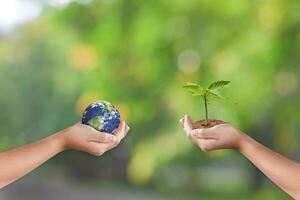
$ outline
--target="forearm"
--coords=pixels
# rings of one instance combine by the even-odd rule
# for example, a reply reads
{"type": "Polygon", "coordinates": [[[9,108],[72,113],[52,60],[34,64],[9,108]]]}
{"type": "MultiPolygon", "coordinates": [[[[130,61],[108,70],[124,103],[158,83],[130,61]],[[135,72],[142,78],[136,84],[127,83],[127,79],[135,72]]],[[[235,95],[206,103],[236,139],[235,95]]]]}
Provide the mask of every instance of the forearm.
{"type": "Polygon", "coordinates": [[[0,152],[0,189],[12,182],[23,176],[31,171],[55,155],[63,150],[64,146],[62,142],[63,140],[63,135],[60,131],[59,133],[55,134],[43,139],[33,143],[19,147],[8,150],[9,151],[0,152]]]}
{"type": "Polygon", "coordinates": [[[269,178],[276,184],[286,192],[296,199],[300,199],[300,164],[285,157],[275,152],[260,144],[248,136],[243,134],[239,151],[247,158],[258,168],[269,178]]]}
{"type": "Polygon", "coordinates": [[[69,149],[77,150],[89,153],[98,156],[117,146],[122,139],[128,132],[129,128],[123,120],[113,134],[101,133],[92,127],[78,123],[57,133],[36,142],[6,151],[0,153],[0,189],[28,173],[55,155],[64,150],[69,149]]]}

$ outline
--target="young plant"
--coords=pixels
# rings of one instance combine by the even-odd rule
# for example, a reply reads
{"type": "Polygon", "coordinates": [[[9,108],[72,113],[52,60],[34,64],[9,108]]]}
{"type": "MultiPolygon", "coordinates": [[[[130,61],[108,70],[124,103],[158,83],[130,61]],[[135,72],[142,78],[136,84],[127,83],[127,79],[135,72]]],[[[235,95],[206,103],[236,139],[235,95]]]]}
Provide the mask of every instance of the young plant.
{"type": "Polygon", "coordinates": [[[193,96],[201,96],[204,102],[205,114],[205,126],[208,126],[208,101],[210,97],[223,100],[227,100],[234,101],[227,97],[225,97],[215,93],[218,89],[222,88],[230,83],[230,81],[226,81],[220,80],[222,81],[217,81],[212,83],[207,87],[202,87],[201,85],[194,83],[189,83],[191,82],[186,83],[183,87],[184,88],[191,93],[192,93],[193,96]]]}

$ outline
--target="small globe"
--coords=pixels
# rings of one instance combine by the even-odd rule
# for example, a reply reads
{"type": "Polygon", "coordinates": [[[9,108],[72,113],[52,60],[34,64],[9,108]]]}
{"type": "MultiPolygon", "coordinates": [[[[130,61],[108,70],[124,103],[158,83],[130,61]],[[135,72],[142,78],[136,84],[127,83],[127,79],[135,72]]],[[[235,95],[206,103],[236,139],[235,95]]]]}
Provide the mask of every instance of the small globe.
{"type": "Polygon", "coordinates": [[[101,132],[111,133],[119,126],[120,122],[120,114],[116,107],[112,104],[108,102],[104,101],[97,101],[95,102],[90,104],[85,110],[82,117],[82,123],[90,126],[101,132]]]}

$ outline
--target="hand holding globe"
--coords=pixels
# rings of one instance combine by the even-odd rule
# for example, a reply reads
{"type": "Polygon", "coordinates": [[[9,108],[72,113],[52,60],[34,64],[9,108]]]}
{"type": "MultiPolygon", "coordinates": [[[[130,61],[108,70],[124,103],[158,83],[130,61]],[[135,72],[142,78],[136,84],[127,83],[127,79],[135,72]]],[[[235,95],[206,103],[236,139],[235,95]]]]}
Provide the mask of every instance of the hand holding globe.
{"type": "Polygon", "coordinates": [[[119,112],[116,107],[112,104],[108,102],[104,101],[97,101],[90,104],[85,110],[82,117],[82,124],[78,123],[68,128],[63,131],[64,139],[63,138],[64,144],[63,143],[64,149],[73,149],[86,152],[98,156],[115,147],[119,144],[121,140],[125,137],[129,130],[129,128],[124,121],[121,121],[119,112]]]}
{"type": "Polygon", "coordinates": [[[124,121],[121,121],[119,112],[114,105],[108,102],[104,101],[98,101],[89,105],[85,110],[82,117],[82,124],[78,123],[62,131],[63,139],[63,149],[73,149],[82,151],[90,153],[94,155],[99,156],[111,149],[117,146],[124,137],[125,137],[129,130],[129,128],[124,121]]]}
{"type": "Polygon", "coordinates": [[[129,128],[123,120],[119,125],[117,129],[116,128],[113,134],[102,133],[91,127],[80,123],[78,123],[64,130],[58,135],[62,137],[63,144],[62,145],[62,150],[71,149],[77,150],[89,153],[97,156],[101,156],[105,152],[110,150],[117,146],[123,138],[128,134],[129,128]]]}

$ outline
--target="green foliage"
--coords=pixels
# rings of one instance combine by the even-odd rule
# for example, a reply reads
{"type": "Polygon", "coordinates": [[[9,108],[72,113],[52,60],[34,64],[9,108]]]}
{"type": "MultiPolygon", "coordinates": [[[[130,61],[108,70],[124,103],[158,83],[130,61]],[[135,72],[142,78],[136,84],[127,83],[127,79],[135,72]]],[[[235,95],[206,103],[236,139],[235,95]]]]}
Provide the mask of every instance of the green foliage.
{"type": "Polygon", "coordinates": [[[229,81],[224,81],[223,80],[214,82],[211,84],[209,84],[211,85],[207,88],[211,90],[220,88],[224,87],[224,86],[229,84],[231,82],[229,81]]]}
{"type": "MultiPolygon", "coordinates": [[[[105,181],[109,179],[122,181],[148,176],[144,183],[156,187],[172,187],[181,194],[185,191],[202,191],[194,195],[198,197],[204,190],[219,196],[231,195],[231,199],[244,188],[252,195],[241,195],[247,199],[254,199],[262,188],[265,179],[240,157],[228,157],[220,163],[229,162],[224,165],[215,165],[220,162],[216,157],[224,154],[218,153],[201,157],[184,137],[178,125],[178,119],[189,109],[192,116],[198,113],[178,86],[179,82],[198,81],[197,77],[203,77],[208,82],[215,80],[228,79],[236,83],[231,89],[240,100],[239,105],[224,104],[222,112],[218,112],[218,117],[223,117],[247,132],[250,130],[266,144],[271,141],[270,146],[287,154],[297,154],[300,147],[300,135],[296,132],[299,128],[300,97],[299,92],[300,56],[299,1],[295,0],[285,1],[281,0],[259,1],[232,0],[174,1],[159,0],[148,1],[115,1],[84,1],[89,3],[80,4],[75,1],[57,9],[51,6],[45,8],[40,16],[31,22],[24,24],[8,37],[0,35],[0,144],[1,150],[27,143],[51,134],[80,120],[80,109],[95,99],[105,99],[118,104],[132,129],[130,135],[122,146],[102,159],[94,159],[85,154],[76,153],[62,154],[50,162],[78,177],[82,177],[89,181],[94,178],[105,181]],[[235,186],[227,175],[228,166],[235,166],[234,177],[239,178],[235,186]],[[225,192],[219,192],[227,186],[233,188],[225,192]],[[202,59],[195,65],[195,55],[202,59]],[[185,178],[176,179],[179,171],[185,178]],[[125,177],[131,166],[136,166],[125,177]],[[186,49],[194,54],[185,55],[186,49]],[[263,131],[269,134],[259,134],[263,131]],[[208,168],[211,173],[205,173],[208,168]],[[197,168],[197,175],[193,174],[197,168]]],[[[196,84],[189,83],[187,87],[193,95],[201,97],[205,91],[211,99],[232,100],[219,94],[217,89],[208,88],[210,92],[196,84]]],[[[262,193],[257,199],[287,199],[276,195],[268,198],[262,193]]],[[[210,114],[214,116],[215,107],[210,107],[210,114]]],[[[274,194],[275,185],[269,191],[274,194]]],[[[188,192],[185,199],[191,199],[188,192]]]]}
{"type": "Polygon", "coordinates": [[[222,88],[230,83],[230,81],[226,81],[222,80],[221,81],[217,81],[210,84],[209,87],[204,87],[198,84],[189,82],[184,85],[183,88],[184,88],[194,96],[200,96],[202,97],[204,101],[205,113],[205,125],[209,124],[208,123],[208,100],[210,97],[222,100],[228,100],[234,102],[233,100],[228,97],[225,97],[215,93],[215,90],[221,89],[222,88]]]}
{"type": "Polygon", "coordinates": [[[209,89],[200,86],[200,85],[193,83],[186,83],[186,85],[182,86],[186,89],[191,93],[192,93],[193,96],[202,96],[207,94],[208,90],[209,89]]]}

